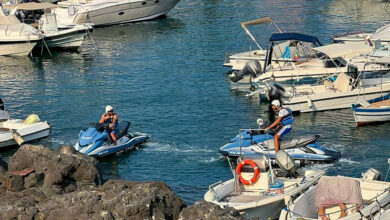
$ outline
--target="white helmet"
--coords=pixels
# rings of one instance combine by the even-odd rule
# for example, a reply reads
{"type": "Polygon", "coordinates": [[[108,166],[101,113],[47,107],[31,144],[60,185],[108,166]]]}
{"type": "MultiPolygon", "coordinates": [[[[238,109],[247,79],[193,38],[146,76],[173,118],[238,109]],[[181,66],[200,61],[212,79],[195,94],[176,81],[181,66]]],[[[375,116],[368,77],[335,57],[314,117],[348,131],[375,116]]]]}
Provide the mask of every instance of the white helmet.
{"type": "Polygon", "coordinates": [[[273,105],[277,108],[279,108],[281,104],[279,100],[276,99],[272,101],[271,105],[273,105]]]}
{"type": "Polygon", "coordinates": [[[114,110],[112,106],[108,105],[107,105],[105,109],[107,114],[109,111],[113,111],[114,110]]]}

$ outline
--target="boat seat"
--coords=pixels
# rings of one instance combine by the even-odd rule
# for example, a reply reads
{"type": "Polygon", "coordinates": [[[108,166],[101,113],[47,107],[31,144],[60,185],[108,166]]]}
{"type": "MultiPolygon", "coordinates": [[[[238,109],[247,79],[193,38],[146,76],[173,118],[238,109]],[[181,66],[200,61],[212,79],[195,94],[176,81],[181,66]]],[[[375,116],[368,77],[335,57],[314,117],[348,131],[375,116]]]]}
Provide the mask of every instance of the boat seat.
{"type": "Polygon", "coordinates": [[[348,76],[344,73],[340,73],[337,77],[334,83],[334,88],[339,91],[341,92],[345,92],[350,91],[352,90],[352,86],[350,84],[350,77],[348,76]]]}
{"type": "Polygon", "coordinates": [[[329,89],[334,89],[334,84],[329,80],[324,80],[324,86],[329,89]]]}
{"type": "Polygon", "coordinates": [[[121,138],[122,137],[126,134],[127,134],[129,128],[131,124],[129,121],[120,121],[118,124],[118,131],[116,135],[117,139],[121,138]]]}
{"type": "MultiPolygon", "coordinates": [[[[281,143],[280,149],[285,149],[301,147],[305,146],[316,141],[320,136],[318,135],[308,135],[310,136],[305,136],[297,138],[282,140],[281,143]]],[[[271,139],[263,142],[270,150],[274,150],[275,148],[273,139],[271,139]]]]}

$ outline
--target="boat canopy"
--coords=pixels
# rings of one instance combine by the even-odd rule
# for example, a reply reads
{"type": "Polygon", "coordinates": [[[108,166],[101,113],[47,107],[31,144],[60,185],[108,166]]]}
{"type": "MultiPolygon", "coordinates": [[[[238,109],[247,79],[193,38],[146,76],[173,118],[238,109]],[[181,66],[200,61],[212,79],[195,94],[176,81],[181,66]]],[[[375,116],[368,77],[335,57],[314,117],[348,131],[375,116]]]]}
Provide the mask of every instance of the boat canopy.
{"type": "Polygon", "coordinates": [[[388,56],[383,56],[385,57],[376,58],[373,60],[366,63],[365,65],[374,64],[386,65],[390,65],[390,57],[388,56]]]}
{"type": "Polygon", "coordinates": [[[17,7],[17,10],[31,10],[29,11],[38,10],[42,10],[46,9],[57,8],[58,6],[54,4],[48,3],[39,3],[32,2],[28,3],[25,3],[9,5],[4,5],[3,7],[10,10],[11,9],[13,9],[17,7]]]}
{"type": "Polygon", "coordinates": [[[330,58],[345,57],[363,53],[369,53],[372,51],[372,47],[363,43],[334,43],[336,44],[331,44],[319,47],[313,48],[313,50],[320,52],[326,55],[330,58]]]}
{"type": "Polygon", "coordinates": [[[380,28],[372,35],[371,34],[371,39],[376,40],[386,41],[390,41],[390,24],[386,25],[380,28]]]}
{"type": "Polygon", "coordinates": [[[266,23],[270,23],[274,25],[278,30],[281,34],[282,32],[279,27],[275,24],[271,18],[267,16],[268,17],[266,17],[259,19],[252,20],[243,22],[241,22],[241,26],[252,40],[257,46],[261,51],[262,49],[262,48],[258,42],[257,42],[255,38],[247,28],[246,26],[261,24],[266,23]]]}
{"type": "Polygon", "coordinates": [[[272,19],[271,18],[267,16],[268,17],[266,17],[259,19],[252,20],[243,22],[241,22],[241,26],[244,30],[246,27],[247,26],[260,24],[267,23],[272,23],[272,19]]]}
{"type": "Polygon", "coordinates": [[[9,25],[20,24],[21,22],[14,16],[0,16],[0,25],[9,25]]]}
{"type": "Polygon", "coordinates": [[[274,33],[276,34],[272,34],[269,40],[271,42],[279,41],[296,40],[306,42],[310,42],[319,46],[321,46],[322,45],[318,38],[314,36],[307,35],[298,33],[274,33]]]}

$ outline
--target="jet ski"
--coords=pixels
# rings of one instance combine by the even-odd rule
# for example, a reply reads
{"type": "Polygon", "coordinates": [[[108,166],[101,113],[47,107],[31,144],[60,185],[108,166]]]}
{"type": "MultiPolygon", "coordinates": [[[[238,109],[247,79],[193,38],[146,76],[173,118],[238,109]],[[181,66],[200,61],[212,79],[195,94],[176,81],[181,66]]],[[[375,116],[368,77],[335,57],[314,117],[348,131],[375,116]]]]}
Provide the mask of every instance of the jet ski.
{"type": "MultiPolygon", "coordinates": [[[[254,156],[263,155],[273,160],[275,159],[274,142],[272,134],[266,133],[261,129],[249,129],[243,131],[232,139],[231,141],[220,148],[219,152],[225,156],[235,158],[241,155],[246,156],[254,156]]],[[[288,153],[294,161],[301,164],[314,163],[330,163],[336,161],[341,157],[341,152],[321,146],[321,145],[315,141],[321,136],[318,135],[311,136],[305,136],[289,139],[282,139],[280,149],[288,153]]]]}
{"type": "Polygon", "coordinates": [[[113,154],[120,151],[128,149],[134,149],[136,146],[145,142],[149,139],[148,135],[136,132],[137,133],[132,133],[128,132],[131,123],[127,121],[120,121],[118,124],[118,132],[116,133],[117,141],[117,145],[115,146],[107,130],[109,124],[95,123],[91,123],[89,128],[81,130],[79,134],[79,139],[74,148],[78,151],[87,155],[95,157],[102,157],[113,154]]]}

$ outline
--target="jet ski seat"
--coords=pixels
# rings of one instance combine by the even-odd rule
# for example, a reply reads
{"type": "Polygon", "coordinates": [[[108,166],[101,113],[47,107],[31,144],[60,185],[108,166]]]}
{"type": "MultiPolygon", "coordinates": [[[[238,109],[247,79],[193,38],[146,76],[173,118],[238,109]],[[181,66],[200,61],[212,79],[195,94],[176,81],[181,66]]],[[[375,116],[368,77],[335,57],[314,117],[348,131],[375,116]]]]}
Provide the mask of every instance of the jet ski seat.
{"type": "MultiPolygon", "coordinates": [[[[116,136],[117,140],[124,136],[126,134],[127,134],[129,128],[131,124],[129,121],[120,121],[118,124],[118,129],[117,127],[118,133],[117,131],[116,136]]],[[[109,135],[107,135],[106,140],[107,143],[111,143],[113,142],[111,136],[109,135]]]]}
{"type": "MultiPolygon", "coordinates": [[[[282,140],[281,143],[280,149],[286,149],[302,147],[314,142],[321,136],[317,135],[310,135],[308,136],[303,136],[298,138],[294,138],[285,140],[282,140]]],[[[263,142],[263,144],[267,146],[270,150],[274,150],[275,149],[274,140],[272,139],[270,139],[263,142]]]]}
{"type": "Polygon", "coordinates": [[[116,135],[117,139],[121,138],[122,137],[126,134],[127,134],[129,128],[131,124],[129,121],[120,121],[118,124],[118,133],[116,135]]]}

